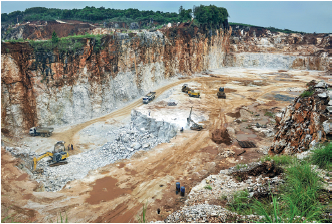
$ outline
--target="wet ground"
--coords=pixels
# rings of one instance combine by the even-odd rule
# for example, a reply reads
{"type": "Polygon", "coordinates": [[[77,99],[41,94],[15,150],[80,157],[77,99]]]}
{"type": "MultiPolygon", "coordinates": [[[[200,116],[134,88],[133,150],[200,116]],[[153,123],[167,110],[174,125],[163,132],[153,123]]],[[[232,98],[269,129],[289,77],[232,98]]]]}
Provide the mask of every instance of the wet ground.
{"type": "MultiPolygon", "coordinates": [[[[179,103],[174,108],[160,103],[157,99],[150,104],[142,106],[139,110],[152,111],[152,116],[173,119],[176,114],[180,127],[186,119],[191,106],[193,109],[193,120],[204,125],[204,130],[196,131],[187,128],[183,133],[179,132],[170,142],[159,145],[150,151],[138,152],[131,158],[117,162],[90,172],[88,176],[82,180],[76,180],[69,183],[60,192],[38,192],[38,184],[24,176],[14,179],[10,177],[13,169],[21,175],[25,172],[16,168],[8,156],[2,161],[2,174],[6,175],[2,184],[2,195],[8,195],[6,199],[2,196],[2,206],[17,205],[23,211],[34,211],[29,220],[33,221],[44,222],[56,221],[59,216],[59,212],[66,213],[69,222],[137,222],[137,216],[141,213],[143,205],[147,204],[147,221],[162,220],[169,214],[182,206],[184,199],[175,193],[175,182],[180,181],[182,186],[186,186],[186,193],[204,178],[211,174],[217,173],[222,169],[228,168],[240,163],[246,163],[258,160],[263,154],[264,148],[269,146],[273,137],[267,137],[251,129],[252,125],[260,124],[272,129],[274,122],[273,115],[290,103],[275,95],[294,97],[294,95],[285,93],[286,88],[304,88],[306,83],[314,79],[322,79],[319,72],[311,73],[303,70],[303,79],[298,79],[302,71],[287,71],[287,76],[280,71],[263,69],[253,69],[249,70],[232,68],[223,70],[215,70],[209,76],[183,80],[162,88],[157,91],[158,96],[169,89],[176,88],[171,94],[162,100],[166,102],[172,98],[179,103]],[[201,98],[191,98],[178,89],[183,83],[192,83],[195,87],[195,91],[201,91],[201,98]],[[257,148],[242,149],[235,139],[255,142],[257,148]],[[220,86],[225,86],[226,99],[217,99],[217,93],[220,86]],[[212,140],[212,134],[218,132],[222,142],[216,142],[212,140]],[[33,186],[26,188],[23,194],[21,189],[24,184],[30,182],[33,186]],[[221,155],[226,151],[232,151],[231,156],[225,158],[221,155]],[[230,140],[224,141],[224,131],[226,129],[230,140]],[[156,213],[160,208],[160,214],[156,213]]],[[[98,122],[101,125],[115,119],[120,123],[130,115],[131,110],[142,105],[140,100],[108,115],[69,128],[63,133],[55,133],[55,137],[64,138],[76,144],[88,144],[81,131],[98,122]]]]}

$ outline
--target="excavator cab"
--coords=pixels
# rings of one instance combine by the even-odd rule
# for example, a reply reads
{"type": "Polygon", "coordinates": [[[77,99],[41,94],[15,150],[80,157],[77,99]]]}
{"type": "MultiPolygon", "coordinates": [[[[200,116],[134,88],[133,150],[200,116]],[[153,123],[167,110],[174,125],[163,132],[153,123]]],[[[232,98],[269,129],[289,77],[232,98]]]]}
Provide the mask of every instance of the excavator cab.
{"type": "Polygon", "coordinates": [[[44,158],[49,156],[51,159],[49,162],[49,166],[52,167],[52,166],[56,166],[64,164],[67,164],[66,158],[70,157],[69,156],[68,152],[65,152],[64,150],[65,148],[64,143],[66,142],[62,141],[58,141],[54,146],[54,148],[53,152],[47,152],[42,154],[37,158],[33,158],[33,170],[36,170],[37,162],[44,158]]]}

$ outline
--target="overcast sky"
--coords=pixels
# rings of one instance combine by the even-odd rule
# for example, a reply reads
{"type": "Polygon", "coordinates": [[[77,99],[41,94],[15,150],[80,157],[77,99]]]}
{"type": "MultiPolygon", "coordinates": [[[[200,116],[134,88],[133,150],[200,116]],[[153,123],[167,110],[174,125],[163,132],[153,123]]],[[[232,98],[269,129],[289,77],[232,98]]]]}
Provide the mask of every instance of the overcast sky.
{"type": "Polygon", "coordinates": [[[212,4],[221,7],[225,7],[230,15],[229,22],[235,22],[248,24],[266,27],[270,26],[283,29],[288,29],[296,31],[323,33],[332,33],[332,1],[1,1],[1,13],[9,13],[18,10],[23,11],[27,8],[36,7],[41,7],[67,9],[72,9],[74,8],[81,9],[86,6],[90,6],[120,9],[135,8],[142,10],[148,10],[168,12],[177,12],[181,5],[186,9],[192,8],[195,5],[208,5],[212,4]]]}

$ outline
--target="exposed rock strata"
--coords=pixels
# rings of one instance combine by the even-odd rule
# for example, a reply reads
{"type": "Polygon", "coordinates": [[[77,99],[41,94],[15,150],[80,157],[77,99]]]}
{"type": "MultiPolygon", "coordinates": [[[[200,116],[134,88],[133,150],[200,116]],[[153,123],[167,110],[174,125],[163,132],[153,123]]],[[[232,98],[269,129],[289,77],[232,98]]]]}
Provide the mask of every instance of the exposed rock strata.
{"type": "Polygon", "coordinates": [[[134,36],[126,34],[119,34],[103,37],[100,50],[95,49],[96,44],[94,39],[83,39],[85,48],[67,52],[62,52],[57,49],[50,51],[37,51],[31,47],[29,43],[2,43],[2,126],[13,133],[18,134],[36,125],[53,126],[76,123],[106,114],[125,103],[138,98],[165,81],[180,74],[189,75],[213,68],[219,68],[223,66],[223,59],[230,34],[221,31],[211,38],[201,34],[196,30],[169,29],[166,34],[159,32],[143,32],[134,36]]]}
{"type": "Polygon", "coordinates": [[[276,115],[276,129],[278,130],[269,151],[273,154],[292,154],[302,152],[308,150],[312,146],[320,142],[324,142],[326,140],[326,136],[329,132],[329,128],[326,127],[328,123],[329,113],[327,108],[329,100],[328,91],[320,88],[315,88],[316,92],[310,97],[298,97],[295,99],[293,104],[285,108],[282,113],[276,115]]]}

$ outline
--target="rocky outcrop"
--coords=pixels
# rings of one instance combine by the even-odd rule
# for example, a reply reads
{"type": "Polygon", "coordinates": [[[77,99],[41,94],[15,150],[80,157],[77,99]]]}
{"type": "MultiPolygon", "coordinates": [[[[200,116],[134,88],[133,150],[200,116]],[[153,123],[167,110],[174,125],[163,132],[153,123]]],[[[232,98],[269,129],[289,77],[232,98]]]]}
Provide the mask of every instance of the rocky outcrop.
{"type": "Polygon", "coordinates": [[[312,96],[305,97],[301,96],[295,98],[294,103],[284,109],[282,113],[276,115],[276,126],[277,132],[270,148],[270,153],[275,154],[292,154],[302,152],[307,150],[312,146],[316,145],[317,143],[326,141],[326,135],[330,132],[329,127],[329,117],[328,104],[330,99],[329,94],[332,94],[325,88],[326,84],[324,82],[324,88],[316,87],[320,85],[317,85],[313,88],[309,88],[309,91],[315,91],[312,96]]]}

